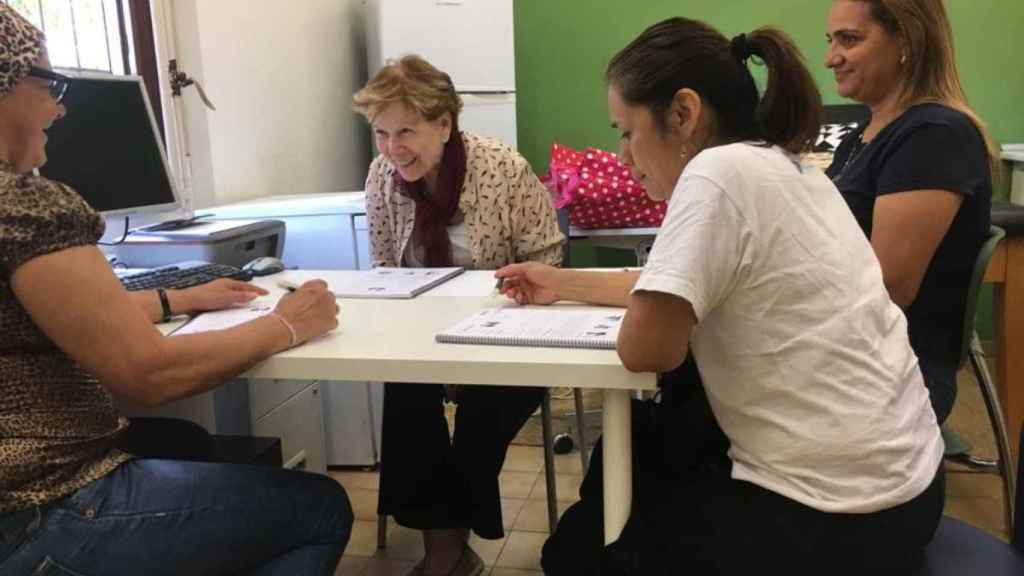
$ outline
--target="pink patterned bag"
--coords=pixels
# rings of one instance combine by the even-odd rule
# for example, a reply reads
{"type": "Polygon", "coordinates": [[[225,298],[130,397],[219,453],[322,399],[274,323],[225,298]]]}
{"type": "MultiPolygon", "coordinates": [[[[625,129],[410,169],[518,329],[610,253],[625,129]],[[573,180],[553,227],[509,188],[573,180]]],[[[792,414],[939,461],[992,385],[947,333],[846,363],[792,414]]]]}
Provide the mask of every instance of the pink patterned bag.
{"type": "Polygon", "coordinates": [[[590,147],[581,152],[557,143],[552,143],[550,170],[543,180],[552,192],[556,209],[568,206],[570,222],[573,226],[585,229],[641,227],[659,227],[664,217],[666,208],[665,202],[655,202],[648,197],[643,186],[632,178],[629,169],[620,162],[616,154],[590,147]]]}

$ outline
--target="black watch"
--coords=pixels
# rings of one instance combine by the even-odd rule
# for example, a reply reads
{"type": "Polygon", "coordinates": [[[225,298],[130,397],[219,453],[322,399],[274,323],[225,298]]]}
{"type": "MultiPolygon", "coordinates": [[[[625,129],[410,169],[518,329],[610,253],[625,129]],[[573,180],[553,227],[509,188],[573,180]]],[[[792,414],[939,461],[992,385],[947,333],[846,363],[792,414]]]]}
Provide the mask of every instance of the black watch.
{"type": "Polygon", "coordinates": [[[161,319],[161,323],[170,321],[173,316],[167,295],[166,290],[162,288],[158,288],[156,291],[159,298],[163,314],[161,319]]]}

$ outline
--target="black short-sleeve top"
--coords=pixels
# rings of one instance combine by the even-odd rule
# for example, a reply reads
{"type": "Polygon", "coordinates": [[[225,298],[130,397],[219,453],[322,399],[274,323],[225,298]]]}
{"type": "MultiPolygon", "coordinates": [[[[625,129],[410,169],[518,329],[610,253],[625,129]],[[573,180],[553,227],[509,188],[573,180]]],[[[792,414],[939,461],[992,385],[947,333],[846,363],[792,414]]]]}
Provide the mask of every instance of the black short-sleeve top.
{"type": "Polygon", "coordinates": [[[103,234],[104,221],[79,195],[66,186],[36,176],[16,174],[10,164],[0,161],[0,300],[0,474],[0,513],[29,508],[56,500],[109,473],[130,456],[114,449],[115,436],[126,426],[105,389],[61,350],[41,331],[15,297],[10,284],[14,271],[31,259],[68,248],[95,244],[103,234]]]}
{"type": "Polygon", "coordinates": [[[968,288],[977,254],[989,233],[992,183],[985,140],[976,126],[966,114],[944,105],[931,103],[913,106],[884,128],[867,145],[862,142],[863,127],[851,133],[841,144],[827,173],[840,191],[867,236],[871,238],[874,204],[878,196],[916,190],[945,190],[960,194],[963,201],[949,229],[937,248],[927,269],[917,296],[906,311],[911,345],[922,360],[955,366],[958,360],[968,288]]]}

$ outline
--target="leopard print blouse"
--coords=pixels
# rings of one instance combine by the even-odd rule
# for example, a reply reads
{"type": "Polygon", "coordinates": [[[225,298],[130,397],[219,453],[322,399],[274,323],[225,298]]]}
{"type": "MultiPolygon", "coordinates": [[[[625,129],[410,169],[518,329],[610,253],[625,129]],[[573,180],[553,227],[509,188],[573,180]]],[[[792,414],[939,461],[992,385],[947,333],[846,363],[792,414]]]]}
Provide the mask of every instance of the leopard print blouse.
{"type": "Polygon", "coordinates": [[[38,506],[70,494],[94,480],[99,479],[131,457],[113,448],[115,437],[128,424],[118,413],[107,391],[62,351],[37,327],[13,294],[10,283],[13,272],[30,259],[68,248],[96,244],[104,230],[103,220],[79,195],[66,186],[39,177],[15,174],[10,164],[0,161],[0,294],[0,514],[38,506]]]}
{"type": "MultiPolygon", "coordinates": [[[[459,203],[470,241],[474,269],[495,269],[510,263],[526,261],[538,261],[554,265],[561,264],[564,236],[559,229],[548,191],[535,175],[526,160],[510,147],[498,140],[463,132],[467,161],[465,180],[459,203]]],[[[374,266],[399,266],[412,234],[415,218],[415,202],[399,192],[400,178],[394,165],[381,154],[371,164],[365,188],[372,258],[374,266]]]]}

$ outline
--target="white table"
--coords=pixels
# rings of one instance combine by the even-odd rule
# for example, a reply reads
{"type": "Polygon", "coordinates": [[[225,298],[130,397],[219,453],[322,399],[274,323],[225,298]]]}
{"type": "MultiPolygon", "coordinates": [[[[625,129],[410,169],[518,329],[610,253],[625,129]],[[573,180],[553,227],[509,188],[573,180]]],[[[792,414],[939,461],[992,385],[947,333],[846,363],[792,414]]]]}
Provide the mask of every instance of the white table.
{"type": "MultiPolygon", "coordinates": [[[[482,308],[504,304],[506,299],[490,295],[494,286],[493,272],[483,271],[468,272],[412,300],[339,299],[341,325],[336,332],[270,358],[245,373],[244,377],[346,381],[371,381],[594,388],[604,389],[603,426],[605,540],[609,543],[617,539],[630,513],[632,486],[630,390],[656,390],[656,376],[652,373],[632,373],[623,368],[615,351],[441,344],[434,341],[434,336],[482,308]]],[[[255,281],[274,292],[269,298],[280,296],[277,280],[319,277],[329,281],[356,272],[348,271],[290,271],[255,281]]],[[[566,303],[556,306],[578,306],[566,303]]]]}

